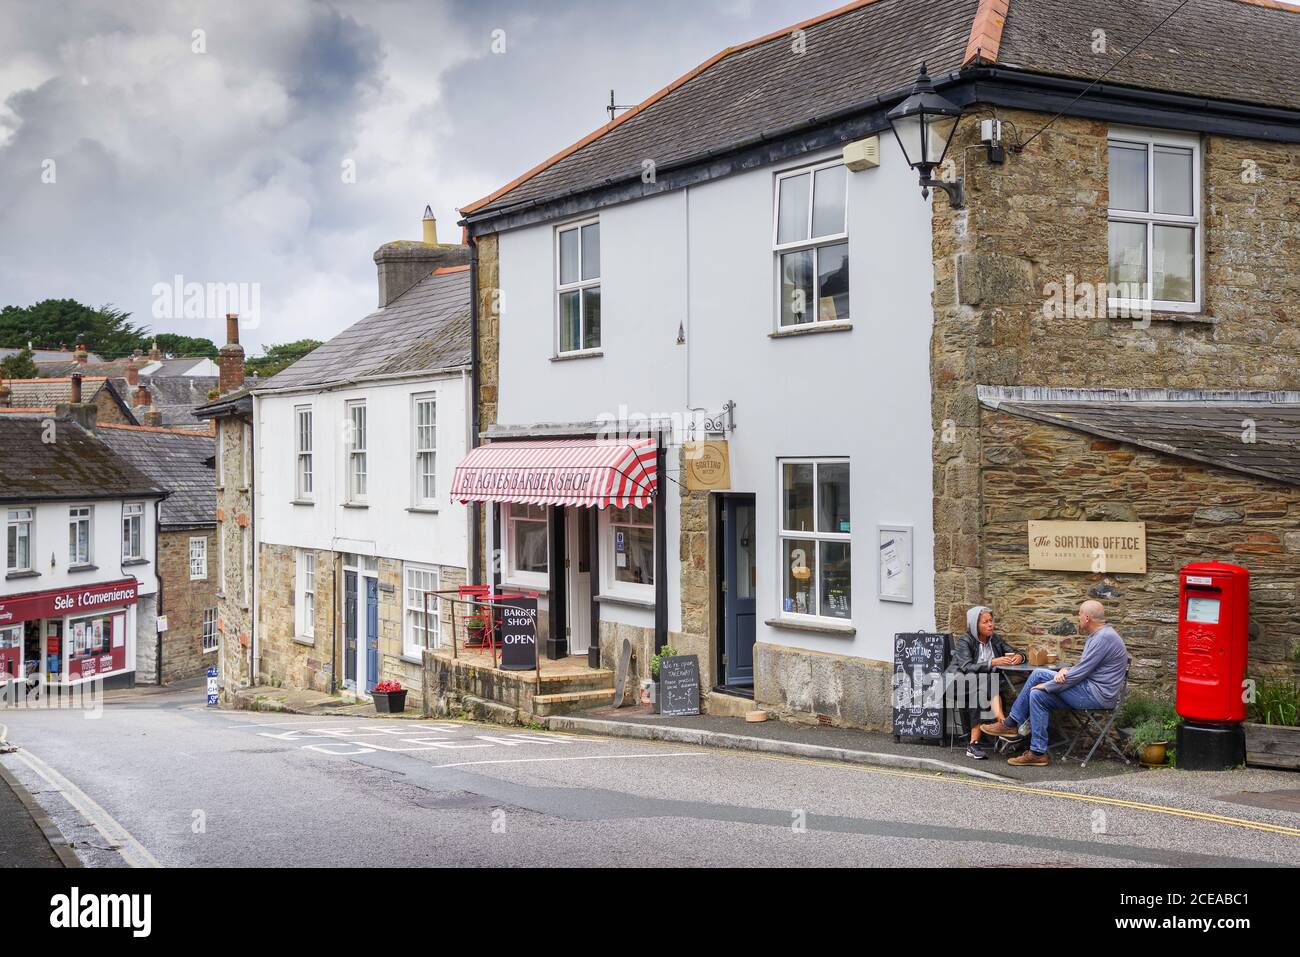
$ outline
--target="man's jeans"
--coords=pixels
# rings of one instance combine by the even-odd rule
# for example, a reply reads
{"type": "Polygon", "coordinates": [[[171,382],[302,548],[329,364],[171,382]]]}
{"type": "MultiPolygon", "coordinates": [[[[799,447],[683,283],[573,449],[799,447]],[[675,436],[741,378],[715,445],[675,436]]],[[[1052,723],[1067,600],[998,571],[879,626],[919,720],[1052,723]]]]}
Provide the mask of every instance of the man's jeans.
{"type": "Polygon", "coordinates": [[[1105,708],[1095,697],[1089,689],[1086,681],[1072,687],[1051,691],[1033,691],[1038,685],[1053,682],[1056,673],[1050,669],[1040,668],[1032,672],[1012,707],[1007,719],[1007,724],[1018,727],[1028,718],[1031,726],[1031,749],[1037,753],[1046,753],[1048,745],[1049,717],[1051,711],[1060,709],[1075,710],[1096,710],[1105,708]]]}

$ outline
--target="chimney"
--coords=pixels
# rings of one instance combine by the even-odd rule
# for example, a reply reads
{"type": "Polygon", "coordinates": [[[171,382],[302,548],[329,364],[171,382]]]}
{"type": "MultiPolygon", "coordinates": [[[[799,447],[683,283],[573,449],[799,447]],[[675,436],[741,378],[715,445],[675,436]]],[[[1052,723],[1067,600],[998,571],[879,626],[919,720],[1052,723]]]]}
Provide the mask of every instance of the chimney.
{"type": "Polygon", "coordinates": [[[239,343],[239,332],[238,313],[228,313],[226,317],[227,327],[227,343],[219,351],[218,361],[219,373],[218,392],[223,393],[239,388],[244,383],[244,349],[239,343]]]}
{"type": "Polygon", "coordinates": [[[87,431],[92,432],[96,431],[98,408],[96,404],[83,402],[82,375],[74,372],[71,377],[70,402],[56,404],[55,409],[56,417],[63,417],[70,418],[87,431]]]}
{"type": "Polygon", "coordinates": [[[136,358],[133,356],[128,362],[125,368],[127,384],[131,387],[135,387],[139,385],[139,367],[138,369],[136,358]]]}
{"type": "Polygon", "coordinates": [[[82,404],[82,373],[73,373],[71,376],[71,385],[70,390],[71,392],[70,403],[74,405],[82,404]]]}
{"type": "Polygon", "coordinates": [[[162,358],[162,354],[157,345],[156,338],[152,343],[149,354],[149,358],[153,361],[160,361],[162,358]]]}
{"type": "Polygon", "coordinates": [[[88,363],[88,353],[84,344],[78,342],[73,353],[73,358],[76,363],[84,365],[88,363]]]}
{"type": "Polygon", "coordinates": [[[133,410],[144,408],[152,404],[151,394],[147,386],[141,384],[137,386],[131,394],[131,405],[133,410]]]}
{"type": "Polygon", "coordinates": [[[162,423],[162,417],[160,412],[151,403],[148,408],[144,413],[142,417],[142,425],[149,427],[161,427],[162,423]]]}
{"type": "Polygon", "coordinates": [[[11,406],[11,389],[0,379],[0,408],[7,408],[11,406]]]}
{"type": "Polygon", "coordinates": [[[422,223],[424,242],[400,241],[385,244],[378,249],[373,257],[378,269],[378,307],[385,308],[437,268],[464,265],[469,262],[469,248],[465,245],[436,243],[436,223],[430,207],[426,206],[425,215],[422,223]]]}

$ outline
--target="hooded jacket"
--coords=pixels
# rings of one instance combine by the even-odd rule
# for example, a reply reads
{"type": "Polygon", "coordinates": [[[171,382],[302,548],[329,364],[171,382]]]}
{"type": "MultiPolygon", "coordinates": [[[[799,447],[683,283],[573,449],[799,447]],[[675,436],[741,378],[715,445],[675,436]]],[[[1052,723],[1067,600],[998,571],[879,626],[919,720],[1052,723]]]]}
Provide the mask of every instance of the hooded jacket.
{"type": "MultiPolygon", "coordinates": [[[[955,639],[954,647],[953,667],[958,671],[965,673],[989,672],[993,670],[989,663],[979,661],[980,641],[976,633],[980,614],[991,610],[984,606],[976,606],[967,612],[968,630],[955,639]]],[[[992,658],[1014,655],[1021,655],[1022,662],[1028,659],[1024,653],[1011,646],[996,632],[990,638],[989,643],[993,650],[992,658]]]]}

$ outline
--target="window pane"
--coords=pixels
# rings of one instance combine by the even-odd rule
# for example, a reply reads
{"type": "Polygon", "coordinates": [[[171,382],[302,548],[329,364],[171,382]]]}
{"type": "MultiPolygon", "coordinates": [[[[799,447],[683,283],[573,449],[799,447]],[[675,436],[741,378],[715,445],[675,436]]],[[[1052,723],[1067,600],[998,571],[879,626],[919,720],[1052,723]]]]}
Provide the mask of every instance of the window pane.
{"type": "Polygon", "coordinates": [[[599,278],[600,270],[599,224],[595,223],[582,227],[581,232],[581,276],[584,281],[599,278]]]}
{"type": "Polygon", "coordinates": [[[636,584],[653,584],[654,555],[654,529],[641,526],[618,526],[611,526],[614,540],[614,553],[615,577],[617,581],[636,584]]]}
{"type": "Polygon", "coordinates": [[[1146,225],[1142,224],[1111,222],[1109,226],[1109,284],[1120,285],[1133,290],[1138,294],[1123,294],[1122,298],[1146,298],[1141,294],[1146,282],[1146,225]]]}
{"type": "Polygon", "coordinates": [[[845,207],[846,173],[844,166],[838,165],[817,171],[815,175],[813,219],[813,237],[833,235],[845,232],[845,207]]]}
{"type": "Polygon", "coordinates": [[[567,352],[574,351],[580,348],[581,339],[580,328],[580,293],[575,292],[561,294],[559,299],[560,347],[560,352],[567,352]]]}
{"type": "Polygon", "coordinates": [[[1191,150],[1156,146],[1154,150],[1154,211],[1159,213],[1191,216],[1193,211],[1192,184],[1193,155],[1191,150]]]}
{"type": "Polygon", "coordinates": [[[814,527],[813,522],[813,472],[814,466],[810,463],[788,463],[783,465],[782,489],[783,503],[782,519],[784,529],[794,531],[812,531],[814,527]]]}
{"type": "Polygon", "coordinates": [[[850,508],[849,463],[836,463],[834,464],[820,464],[817,468],[818,500],[818,521],[817,532],[846,533],[851,532],[850,508]]]}
{"type": "Polygon", "coordinates": [[[1148,211],[1147,192],[1147,151],[1145,146],[1134,146],[1111,143],[1109,149],[1109,176],[1110,208],[1140,211],[1148,211]]]}
{"type": "Polygon", "coordinates": [[[787,539],[782,541],[783,563],[783,612],[816,615],[815,600],[815,578],[816,544],[811,540],[787,539]]]}
{"type": "Polygon", "coordinates": [[[560,284],[566,284],[579,281],[579,231],[574,229],[564,231],[559,234],[560,258],[560,284]]]}
{"type": "Polygon", "coordinates": [[[781,278],[781,326],[787,326],[812,321],[811,307],[813,296],[813,272],[814,250],[802,250],[797,252],[782,254],[780,258],[781,278]]]}
{"type": "Polygon", "coordinates": [[[582,348],[587,349],[599,348],[601,343],[601,294],[600,287],[593,287],[582,290],[583,328],[583,337],[582,348]]]}
{"type": "Polygon", "coordinates": [[[1194,265],[1195,233],[1191,228],[1156,225],[1154,229],[1153,270],[1153,299],[1186,302],[1195,301],[1195,269],[1194,265]]]}
{"type": "Polygon", "coordinates": [[[846,542],[820,542],[820,614],[827,617],[847,619],[851,617],[851,579],[850,544],[846,542]]]}
{"type": "Polygon", "coordinates": [[[849,263],[847,242],[819,248],[817,254],[819,290],[818,321],[846,321],[850,320],[849,303],[849,263]]]}
{"type": "Polygon", "coordinates": [[[809,194],[811,174],[803,174],[798,176],[787,178],[780,181],[779,211],[777,237],[778,244],[808,239],[808,230],[809,194]]]}
{"type": "Polygon", "coordinates": [[[546,573],[548,568],[547,547],[547,527],[545,522],[517,521],[513,523],[514,533],[514,546],[512,550],[513,567],[519,571],[546,573]]]}

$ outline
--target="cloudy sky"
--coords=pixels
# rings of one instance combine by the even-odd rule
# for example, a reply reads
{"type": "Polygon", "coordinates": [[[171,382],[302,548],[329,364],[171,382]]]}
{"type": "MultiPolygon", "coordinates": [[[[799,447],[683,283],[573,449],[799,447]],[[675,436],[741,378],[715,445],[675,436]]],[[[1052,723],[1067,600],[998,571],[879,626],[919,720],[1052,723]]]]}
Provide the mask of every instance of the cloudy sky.
{"type": "Polygon", "coordinates": [[[306,337],[328,338],[375,307],[374,249],[386,240],[418,239],[423,205],[433,205],[444,242],[459,237],[456,211],[600,125],[611,86],[622,103],[635,103],[726,46],[790,24],[836,5],[837,0],[454,0],[347,2],[300,0],[122,0],[100,3],[59,0],[0,0],[0,306],[68,296],[94,305],[113,303],[156,330],[224,339],[220,319],[187,318],[154,288],[174,281],[257,284],[261,321],[242,335],[254,347],[306,337]]]}

